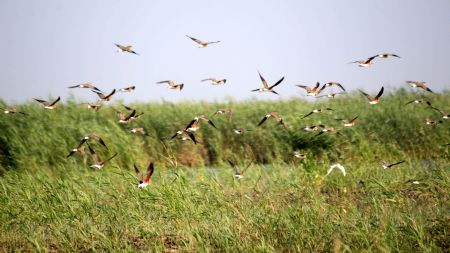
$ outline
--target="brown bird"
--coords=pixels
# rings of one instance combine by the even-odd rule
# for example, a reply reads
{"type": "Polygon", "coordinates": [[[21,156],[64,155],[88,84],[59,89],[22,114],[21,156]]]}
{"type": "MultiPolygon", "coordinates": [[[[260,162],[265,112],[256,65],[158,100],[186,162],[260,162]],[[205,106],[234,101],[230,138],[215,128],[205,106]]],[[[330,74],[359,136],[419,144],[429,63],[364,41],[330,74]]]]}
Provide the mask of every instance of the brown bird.
{"type": "Polygon", "coordinates": [[[217,128],[211,120],[204,115],[200,115],[196,117],[186,126],[185,130],[190,131],[188,132],[193,132],[197,131],[200,127],[200,123],[203,121],[207,122],[212,126],[215,128],[217,128]]]}
{"type": "Polygon", "coordinates": [[[311,87],[303,85],[295,85],[298,87],[305,89],[307,93],[306,95],[308,96],[312,96],[315,97],[320,93],[319,89],[320,83],[318,82],[315,83],[317,84],[313,87],[311,87]]]}
{"type": "Polygon", "coordinates": [[[247,132],[251,131],[251,130],[240,128],[233,128],[233,130],[232,130],[235,134],[240,135],[245,134],[247,132]]]}
{"type": "Polygon", "coordinates": [[[116,156],[117,156],[117,153],[114,154],[114,155],[103,161],[100,160],[97,154],[93,148],[88,144],[89,149],[91,153],[92,157],[94,161],[94,165],[93,163],[90,167],[96,169],[101,169],[105,164],[116,156]]]}
{"type": "Polygon", "coordinates": [[[389,53],[381,53],[383,54],[379,54],[373,57],[385,58],[394,57],[398,58],[402,58],[401,57],[395,54],[389,53]]]}
{"type": "Polygon", "coordinates": [[[137,53],[136,52],[132,50],[132,46],[131,45],[125,46],[123,46],[119,44],[115,44],[118,49],[117,48],[117,52],[126,52],[131,53],[137,55],[139,54],[137,53]]]}
{"type": "Polygon", "coordinates": [[[222,108],[224,109],[219,109],[211,116],[214,116],[218,114],[225,114],[227,116],[228,120],[231,120],[233,114],[231,110],[232,109],[222,108]]]}
{"type": "Polygon", "coordinates": [[[308,126],[304,127],[304,130],[308,132],[311,132],[321,130],[327,127],[324,126],[326,125],[310,125],[312,126],[308,126]]]}
{"type": "Polygon", "coordinates": [[[378,94],[374,97],[371,96],[361,90],[359,90],[361,93],[369,99],[369,104],[376,104],[380,102],[381,98],[380,98],[383,93],[384,89],[383,85],[381,88],[381,89],[378,94]]]}
{"type": "Polygon", "coordinates": [[[90,90],[92,91],[98,95],[99,97],[99,101],[110,101],[110,100],[115,93],[116,91],[116,89],[113,89],[110,94],[106,95],[103,93],[96,90],[90,90]]]}
{"type": "Polygon", "coordinates": [[[225,79],[224,79],[209,78],[201,80],[203,82],[207,81],[211,81],[211,84],[216,85],[225,84],[227,80],[225,79]]]}
{"type": "Polygon", "coordinates": [[[307,157],[307,153],[302,153],[298,151],[294,151],[293,154],[294,157],[299,159],[303,159],[307,157]]]}
{"type": "Polygon", "coordinates": [[[365,60],[360,60],[351,62],[348,64],[357,63],[359,67],[363,67],[368,68],[372,66],[373,64],[373,59],[374,59],[378,56],[373,56],[369,58],[368,58],[365,60]]]}
{"type": "Polygon", "coordinates": [[[186,130],[179,130],[170,138],[173,139],[176,137],[183,141],[190,140],[192,140],[196,145],[197,143],[195,137],[193,133],[186,130]]]}
{"type": "Polygon", "coordinates": [[[439,109],[434,107],[430,107],[433,109],[437,111],[441,114],[442,118],[446,120],[450,118],[450,113],[442,111],[439,109]]]}
{"type": "Polygon", "coordinates": [[[330,82],[323,84],[323,85],[319,91],[318,93],[322,93],[320,92],[322,91],[326,88],[329,87],[336,86],[343,90],[345,92],[346,90],[345,89],[340,83],[336,82],[330,82]]]}
{"type": "Polygon", "coordinates": [[[145,131],[143,127],[136,127],[129,130],[131,131],[131,132],[136,134],[140,134],[148,136],[148,135],[145,131]]]}
{"type": "Polygon", "coordinates": [[[444,122],[441,120],[436,120],[426,119],[425,121],[426,125],[431,125],[429,126],[441,124],[444,122]]]}
{"type": "Polygon", "coordinates": [[[358,117],[357,115],[356,117],[353,117],[355,118],[349,120],[345,119],[335,119],[338,120],[342,121],[344,127],[351,127],[355,125],[355,122],[358,117]]]}
{"type": "Polygon", "coordinates": [[[414,88],[418,88],[422,89],[431,93],[433,93],[433,91],[429,88],[428,87],[426,83],[427,82],[421,81],[406,81],[410,86],[414,88]]]}
{"type": "Polygon", "coordinates": [[[392,164],[383,163],[382,166],[383,169],[388,169],[392,167],[400,164],[406,162],[404,161],[399,161],[401,162],[397,162],[392,164]]]}
{"type": "Polygon", "coordinates": [[[317,96],[316,97],[316,98],[327,97],[332,99],[336,98],[336,96],[341,94],[345,94],[345,92],[339,92],[337,93],[333,93],[325,95],[317,96]]]}
{"type": "Polygon", "coordinates": [[[315,136],[314,137],[320,136],[321,135],[325,133],[336,133],[337,135],[341,135],[338,130],[338,129],[332,127],[328,128],[324,127],[326,128],[322,128],[320,132],[315,136]]]}
{"type": "Polygon", "coordinates": [[[121,88],[117,91],[119,92],[130,92],[134,90],[135,90],[135,86],[128,86],[130,87],[121,88]]]}
{"type": "Polygon", "coordinates": [[[174,82],[171,80],[167,80],[163,81],[160,81],[156,83],[158,84],[167,83],[168,88],[171,89],[177,89],[181,91],[183,89],[184,85],[183,83],[178,83],[178,84],[174,82]]]}
{"type": "Polygon", "coordinates": [[[102,105],[98,103],[92,102],[93,103],[90,102],[86,103],[81,103],[87,105],[86,107],[89,109],[91,109],[97,111],[102,107],[102,105]]]}
{"type": "Polygon", "coordinates": [[[239,180],[244,177],[244,175],[245,171],[249,168],[254,161],[253,159],[242,171],[239,171],[239,169],[236,164],[229,160],[228,161],[230,165],[231,165],[234,170],[234,177],[239,180]]]}
{"type": "Polygon", "coordinates": [[[129,115],[125,116],[125,114],[123,112],[117,111],[119,117],[119,121],[118,122],[120,123],[127,124],[136,113],[136,110],[133,110],[129,115]]]}
{"type": "Polygon", "coordinates": [[[252,91],[267,92],[271,92],[275,94],[279,95],[275,90],[274,92],[273,88],[280,84],[284,79],[284,77],[283,77],[277,82],[273,85],[269,87],[268,83],[267,82],[262,76],[258,70],[258,72],[259,76],[261,81],[263,85],[263,87],[258,89],[250,90],[252,91]]]}
{"type": "Polygon", "coordinates": [[[191,37],[187,35],[185,35],[189,38],[198,44],[199,44],[199,48],[205,48],[210,44],[219,43],[220,41],[205,42],[195,38],[191,37]]]}
{"type": "Polygon", "coordinates": [[[414,103],[418,104],[425,103],[429,106],[432,107],[431,103],[430,102],[423,99],[418,99],[410,101],[404,105],[410,105],[408,104],[414,103]]]}
{"type": "Polygon", "coordinates": [[[42,104],[43,104],[45,109],[54,110],[52,109],[56,108],[56,102],[57,104],[60,100],[60,97],[58,97],[55,101],[51,102],[51,103],[47,101],[34,98],[33,99],[38,102],[42,104]]]}
{"type": "Polygon", "coordinates": [[[94,133],[91,133],[89,134],[84,137],[83,138],[80,143],[80,146],[85,142],[89,140],[94,140],[96,141],[103,146],[108,149],[108,148],[103,140],[98,134],[94,133]]]}
{"type": "Polygon", "coordinates": [[[11,114],[20,113],[18,114],[27,115],[23,112],[18,111],[16,108],[3,108],[1,109],[0,110],[1,110],[5,113],[3,114],[11,114]]]}
{"type": "Polygon", "coordinates": [[[73,148],[69,154],[67,155],[67,159],[68,158],[74,154],[79,152],[83,159],[83,164],[86,165],[87,163],[87,159],[88,159],[87,155],[85,151],[84,142],[81,142],[77,147],[73,148]]]}
{"type": "Polygon", "coordinates": [[[271,112],[267,114],[266,114],[258,124],[258,126],[261,126],[267,119],[271,117],[275,119],[283,128],[287,128],[286,127],[283,120],[278,112],[271,112]]]}
{"type": "Polygon", "coordinates": [[[328,110],[331,111],[333,111],[333,109],[329,108],[318,108],[320,109],[315,109],[301,118],[302,119],[303,119],[313,114],[314,113],[322,113],[328,110]]]}
{"type": "Polygon", "coordinates": [[[84,83],[77,85],[67,87],[70,88],[87,88],[96,90],[101,92],[101,90],[100,90],[91,83],[89,82],[85,83],[84,83]]]}
{"type": "Polygon", "coordinates": [[[150,163],[147,168],[147,173],[146,171],[145,178],[141,173],[138,168],[136,164],[134,164],[134,168],[137,175],[139,181],[138,186],[138,188],[142,189],[146,187],[150,184],[151,180],[151,177],[154,172],[154,164],[152,163],[150,163]]]}
{"type": "MultiPolygon", "coordinates": [[[[142,112],[143,113],[139,113],[138,114],[137,109],[136,112],[130,119],[131,120],[136,120],[140,118],[144,113],[142,112]]],[[[123,107],[129,111],[133,112],[132,111],[136,109],[129,107],[122,104],[123,107]]]]}

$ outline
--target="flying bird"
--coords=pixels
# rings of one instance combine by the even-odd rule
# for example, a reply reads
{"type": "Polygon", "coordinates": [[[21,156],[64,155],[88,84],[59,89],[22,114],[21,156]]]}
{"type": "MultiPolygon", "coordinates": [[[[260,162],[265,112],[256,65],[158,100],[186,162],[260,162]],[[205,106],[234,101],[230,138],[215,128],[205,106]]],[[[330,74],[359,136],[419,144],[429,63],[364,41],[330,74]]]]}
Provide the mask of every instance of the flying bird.
{"type": "Polygon", "coordinates": [[[382,166],[383,169],[388,169],[394,166],[404,163],[406,161],[399,161],[401,162],[397,162],[392,164],[383,163],[382,166]]]}
{"type": "Polygon", "coordinates": [[[27,115],[23,112],[18,111],[16,108],[3,108],[1,109],[0,110],[2,110],[4,114],[13,114],[18,113],[23,115],[27,115]]]}
{"type": "Polygon", "coordinates": [[[108,148],[105,143],[104,141],[98,134],[94,133],[91,133],[89,134],[84,137],[83,138],[80,143],[80,145],[87,141],[92,140],[94,140],[103,146],[104,146],[107,150],[108,148]]]}
{"type": "Polygon", "coordinates": [[[251,131],[251,130],[240,128],[234,128],[232,129],[233,133],[235,133],[237,135],[241,135],[247,132],[251,131]]]}
{"type": "Polygon", "coordinates": [[[101,90],[100,90],[91,83],[89,82],[85,83],[84,83],[77,85],[67,87],[70,88],[84,88],[93,89],[101,92],[101,90]]]}
{"type": "Polygon", "coordinates": [[[425,121],[426,125],[430,125],[431,126],[441,124],[444,122],[441,120],[436,120],[426,119],[425,121]]]}
{"type": "Polygon", "coordinates": [[[87,159],[88,159],[87,155],[85,151],[84,142],[81,142],[77,147],[73,148],[67,156],[67,158],[68,158],[73,155],[73,154],[78,153],[82,156],[83,160],[83,164],[86,165],[87,163],[87,159]]]}
{"type": "Polygon", "coordinates": [[[183,89],[184,85],[183,83],[175,83],[174,81],[170,80],[166,80],[164,81],[160,81],[156,83],[158,84],[167,83],[167,87],[170,89],[177,89],[181,91],[183,89]]]}
{"type": "Polygon", "coordinates": [[[351,127],[355,125],[355,122],[358,117],[357,115],[356,117],[353,117],[355,118],[349,120],[347,119],[335,119],[338,120],[342,121],[344,127],[351,127]]]}
{"type": "Polygon", "coordinates": [[[115,94],[116,90],[117,89],[113,89],[108,95],[106,95],[102,92],[100,92],[96,90],[90,90],[93,92],[97,94],[99,98],[99,101],[110,101],[113,95],[115,94]]]}
{"type": "Polygon", "coordinates": [[[450,118],[450,113],[442,111],[439,109],[434,107],[430,107],[433,109],[437,111],[441,114],[442,118],[442,119],[446,119],[446,120],[450,118]]]}
{"type": "Polygon", "coordinates": [[[147,170],[145,176],[141,174],[141,173],[136,164],[134,164],[134,168],[138,178],[139,182],[137,186],[138,186],[138,188],[142,189],[146,187],[150,184],[151,180],[151,177],[154,172],[154,165],[152,162],[148,165],[147,170]]]}
{"type": "Polygon", "coordinates": [[[305,89],[307,93],[306,95],[308,96],[312,96],[315,97],[320,93],[319,89],[320,83],[318,82],[315,83],[317,84],[313,87],[311,87],[303,85],[295,85],[298,87],[305,89]]]}
{"type": "Polygon", "coordinates": [[[195,143],[193,144],[197,144],[195,137],[193,133],[186,130],[180,130],[176,132],[171,138],[172,139],[177,138],[183,141],[190,140],[191,140],[195,143]]]}
{"type": "Polygon", "coordinates": [[[363,67],[368,68],[372,66],[373,64],[373,59],[374,59],[378,56],[373,56],[371,57],[370,57],[364,60],[359,60],[348,63],[350,64],[357,63],[359,67],[363,67]]]}
{"type": "Polygon", "coordinates": [[[211,81],[211,84],[216,85],[225,84],[227,80],[225,79],[224,79],[209,78],[201,80],[203,82],[207,81],[211,81]]]}
{"type": "Polygon", "coordinates": [[[188,132],[193,132],[197,131],[200,127],[200,124],[202,121],[206,122],[215,128],[217,128],[211,120],[204,115],[201,115],[196,117],[186,126],[185,130],[190,131],[188,132]]]}
{"type": "Polygon", "coordinates": [[[426,82],[422,81],[406,81],[406,83],[408,83],[411,87],[416,88],[422,89],[431,93],[433,93],[433,91],[427,86],[426,82]]]}
{"type": "Polygon", "coordinates": [[[118,92],[130,92],[134,90],[135,90],[135,86],[131,86],[127,87],[118,89],[118,92]]]}
{"type": "Polygon", "coordinates": [[[307,157],[307,153],[301,153],[298,151],[294,151],[293,154],[294,157],[299,159],[303,159],[307,157]]]}
{"type": "Polygon", "coordinates": [[[333,93],[325,95],[316,96],[316,98],[327,97],[332,99],[336,98],[336,96],[341,94],[345,94],[345,92],[340,92],[336,93],[333,93]]]}
{"type": "Polygon", "coordinates": [[[400,58],[401,58],[401,57],[395,54],[389,53],[383,53],[379,54],[373,57],[386,58],[393,57],[400,58]]]}
{"type": "Polygon", "coordinates": [[[97,154],[93,148],[89,145],[88,146],[90,151],[93,159],[94,161],[94,165],[93,163],[90,167],[95,169],[99,169],[103,168],[105,164],[116,156],[117,156],[117,153],[116,153],[107,159],[103,161],[100,160],[97,154]]]}
{"type": "Polygon", "coordinates": [[[286,128],[286,127],[283,120],[278,112],[271,112],[267,114],[266,114],[258,124],[258,126],[261,126],[267,119],[272,117],[273,118],[284,128],[286,128]]]}
{"type": "Polygon", "coordinates": [[[321,130],[326,128],[325,125],[310,125],[312,126],[308,126],[304,127],[304,130],[308,132],[311,132],[321,130]]]}
{"type": "Polygon", "coordinates": [[[225,114],[227,116],[228,120],[231,120],[233,114],[231,110],[232,109],[224,108],[223,109],[219,109],[211,116],[214,116],[218,114],[225,114]]]}
{"type": "Polygon", "coordinates": [[[199,44],[199,48],[205,48],[210,44],[219,43],[220,41],[205,42],[195,38],[191,37],[187,35],[185,35],[189,38],[198,44],[199,44]]]}
{"type": "Polygon", "coordinates": [[[406,103],[405,106],[410,104],[413,103],[419,104],[424,103],[425,103],[429,106],[432,107],[431,103],[430,102],[423,99],[415,99],[417,100],[413,100],[406,103]]]}
{"type": "Polygon", "coordinates": [[[322,93],[320,92],[323,91],[325,88],[335,86],[339,87],[343,91],[345,92],[346,91],[345,89],[340,83],[336,82],[328,82],[324,84],[323,85],[319,91],[318,92],[318,93],[322,93]]]}
{"type": "Polygon", "coordinates": [[[98,103],[92,102],[93,103],[90,102],[86,103],[81,103],[87,105],[86,107],[89,109],[91,109],[97,111],[100,109],[102,105],[98,103]]]}
{"type": "Polygon", "coordinates": [[[132,46],[131,45],[125,46],[123,46],[119,44],[115,44],[118,49],[117,48],[117,52],[124,52],[131,53],[136,55],[140,55],[139,54],[132,50],[132,46]]]}
{"type": "Polygon", "coordinates": [[[369,104],[376,104],[380,102],[381,98],[380,98],[383,93],[384,89],[383,85],[381,88],[381,89],[378,94],[374,97],[371,96],[361,90],[359,90],[362,94],[368,98],[369,102],[369,104]]]}
{"type": "Polygon", "coordinates": [[[309,113],[303,116],[301,119],[303,119],[313,114],[314,113],[322,113],[328,110],[331,111],[333,111],[333,109],[329,108],[318,108],[320,109],[315,109],[309,113]]]}
{"type": "Polygon", "coordinates": [[[56,108],[56,104],[60,101],[60,97],[57,98],[57,99],[52,102],[51,103],[45,100],[44,100],[33,98],[34,100],[42,104],[43,106],[44,104],[44,108],[47,109],[52,110],[56,108]]]}
{"type": "Polygon", "coordinates": [[[273,88],[280,84],[284,79],[284,77],[283,77],[277,82],[273,85],[269,87],[269,86],[267,82],[262,76],[258,70],[258,73],[261,81],[264,87],[256,89],[250,91],[268,92],[271,92],[275,94],[280,95],[277,92],[273,90],[273,88]]]}
{"type": "Polygon", "coordinates": [[[117,122],[124,124],[125,124],[129,123],[132,118],[136,115],[136,110],[133,110],[129,115],[125,116],[125,114],[123,112],[117,111],[119,117],[119,121],[117,122]]]}
{"type": "Polygon", "coordinates": [[[230,165],[231,165],[234,170],[234,177],[239,180],[244,177],[244,175],[245,171],[249,168],[254,161],[253,159],[242,171],[239,171],[239,169],[236,164],[229,160],[228,161],[230,165]]]}
{"type": "Polygon", "coordinates": [[[327,176],[336,168],[340,170],[342,172],[343,176],[346,176],[346,171],[344,166],[339,163],[334,163],[336,164],[332,164],[328,170],[326,176],[327,176]]]}

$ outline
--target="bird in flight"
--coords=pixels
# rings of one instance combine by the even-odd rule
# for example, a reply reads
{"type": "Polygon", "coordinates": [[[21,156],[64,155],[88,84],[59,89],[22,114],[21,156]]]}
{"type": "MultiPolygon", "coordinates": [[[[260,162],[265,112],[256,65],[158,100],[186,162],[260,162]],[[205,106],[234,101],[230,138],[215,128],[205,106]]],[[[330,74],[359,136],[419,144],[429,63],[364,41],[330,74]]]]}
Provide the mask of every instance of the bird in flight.
{"type": "Polygon", "coordinates": [[[94,103],[89,102],[87,103],[81,103],[87,105],[86,107],[89,109],[91,109],[97,111],[101,108],[102,105],[98,103],[92,102],[94,103]]]}
{"type": "Polygon", "coordinates": [[[127,87],[118,89],[118,92],[130,92],[134,90],[135,90],[135,86],[131,86],[127,87]]]}
{"type": "Polygon", "coordinates": [[[318,108],[320,109],[315,109],[309,113],[303,116],[301,119],[303,119],[313,114],[314,113],[322,113],[328,110],[331,111],[333,111],[333,109],[329,108],[318,108]]]}
{"type": "Polygon", "coordinates": [[[431,93],[433,93],[433,91],[427,86],[426,82],[422,81],[406,81],[410,86],[414,88],[418,88],[422,89],[431,93]]]}
{"type": "Polygon", "coordinates": [[[199,48],[205,48],[210,44],[219,43],[220,41],[205,42],[198,39],[192,37],[188,35],[185,35],[189,38],[195,42],[199,45],[199,48]]]}
{"type": "Polygon", "coordinates": [[[310,87],[305,85],[295,85],[298,87],[305,89],[307,93],[306,95],[315,97],[319,94],[321,90],[323,90],[324,89],[319,90],[320,83],[318,82],[317,81],[314,87],[310,87]]]}
{"type": "Polygon", "coordinates": [[[307,157],[307,153],[302,153],[298,151],[294,151],[293,154],[294,157],[299,159],[303,159],[307,157]]]}
{"type": "Polygon", "coordinates": [[[423,99],[415,99],[417,100],[413,100],[406,103],[405,106],[410,104],[413,103],[419,104],[424,103],[425,103],[429,106],[432,107],[431,103],[430,102],[423,99]]]}
{"type": "Polygon", "coordinates": [[[212,85],[216,85],[225,84],[227,80],[225,79],[208,78],[201,80],[203,82],[207,81],[211,81],[211,83],[212,85]]]}
{"type": "Polygon", "coordinates": [[[126,52],[131,53],[136,55],[140,55],[139,54],[132,50],[132,46],[131,45],[125,46],[119,44],[115,44],[118,49],[117,48],[117,52],[126,52]]]}
{"type": "Polygon", "coordinates": [[[382,53],[375,56],[376,57],[383,58],[387,58],[392,57],[401,58],[401,57],[395,54],[389,53],[382,53]]]}
{"type": "Polygon", "coordinates": [[[217,128],[211,120],[204,115],[201,115],[196,117],[186,126],[185,130],[190,132],[194,132],[198,130],[200,128],[200,124],[202,121],[207,122],[212,126],[215,128],[217,128]]]}
{"type": "Polygon", "coordinates": [[[186,130],[179,130],[170,138],[173,139],[176,137],[181,140],[183,141],[190,140],[191,140],[195,143],[193,144],[197,144],[197,142],[193,133],[186,130]]]}
{"type": "Polygon", "coordinates": [[[378,56],[373,56],[371,57],[370,57],[364,60],[359,60],[348,63],[350,64],[357,63],[359,67],[369,68],[370,67],[373,65],[373,60],[378,56]]]}
{"type": "Polygon", "coordinates": [[[342,121],[344,127],[351,127],[355,125],[355,122],[358,117],[357,115],[356,117],[353,117],[355,118],[349,120],[347,119],[335,119],[338,120],[342,121]]]}
{"type": "Polygon", "coordinates": [[[117,89],[113,89],[110,94],[106,95],[102,92],[100,92],[96,90],[90,90],[93,92],[97,94],[99,98],[99,101],[110,101],[112,97],[115,94],[116,90],[117,89]]]}
{"type": "Polygon", "coordinates": [[[323,85],[319,91],[317,92],[320,93],[325,89],[325,88],[335,86],[339,87],[341,89],[345,92],[346,91],[345,89],[340,83],[336,82],[328,82],[324,84],[323,85]]]}
{"type": "Polygon", "coordinates": [[[151,177],[154,172],[154,165],[152,162],[148,165],[147,170],[145,176],[141,174],[140,170],[139,169],[135,163],[134,165],[134,169],[137,175],[139,182],[137,186],[138,186],[138,188],[142,189],[146,187],[150,184],[151,180],[151,177]]]}
{"type": "Polygon", "coordinates": [[[136,110],[132,110],[130,114],[126,116],[125,115],[123,112],[117,111],[119,117],[119,121],[117,122],[124,124],[125,124],[129,123],[136,114],[136,110]]]}
{"type": "Polygon", "coordinates": [[[77,147],[73,148],[69,154],[67,155],[67,159],[68,158],[74,154],[79,152],[83,159],[83,164],[86,165],[87,163],[87,159],[88,159],[87,155],[85,151],[84,142],[81,142],[77,147]]]}
{"type": "Polygon", "coordinates": [[[258,124],[258,126],[261,126],[267,119],[272,117],[273,118],[284,128],[286,128],[286,127],[283,120],[278,112],[271,112],[267,114],[266,114],[258,124]]]}
{"type": "Polygon", "coordinates": [[[434,107],[430,107],[433,109],[437,111],[441,114],[443,120],[444,119],[446,120],[450,118],[450,113],[443,111],[442,111],[439,109],[434,107]]]}
{"type": "Polygon", "coordinates": [[[249,168],[254,161],[255,160],[253,160],[241,171],[240,172],[236,164],[234,163],[230,160],[228,160],[229,164],[231,165],[234,170],[234,177],[239,180],[244,177],[244,175],[245,171],[249,168]]]}
{"type": "Polygon", "coordinates": [[[96,90],[100,92],[102,91],[100,90],[91,83],[89,82],[86,83],[79,84],[77,85],[67,87],[70,88],[86,88],[96,90]]]}
{"type": "Polygon", "coordinates": [[[382,166],[383,169],[388,169],[394,166],[404,163],[406,161],[399,161],[401,162],[397,162],[392,164],[383,163],[382,166]]]}
{"type": "Polygon", "coordinates": [[[23,112],[18,111],[16,108],[3,108],[1,109],[0,110],[2,110],[4,114],[13,114],[18,113],[23,115],[27,115],[23,112]]]}
{"type": "Polygon", "coordinates": [[[346,171],[344,166],[339,163],[334,163],[336,164],[332,164],[328,170],[326,176],[327,176],[336,168],[340,170],[342,172],[343,176],[346,176],[346,171]]]}
{"type": "Polygon", "coordinates": [[[105,164],[116,156],[117,156],[117,153],[116,153],[107,159],[103,161],[100,160],[97,154],[93,148],[88,144],[88,147],[91,153],[92,157],[94,161],[94,165],[93,163],[90,167],[96,169],[101,169],[105,164]]]}
{"type": "Polygon", "coordinates": [[[368,98],[369,102],[369,104],[376,104],[380,102],[381,98],[380,98],[383,93],[384,89],[383,85],[381,88],[381,89],[378,94],[374,97],[371,96],[361,90],[359,90],[362,94],[368,98]]]}
{"type": "Polygon", "coordinates": [[[57,99],[52,102],[51,103],[45,100],[44,100],[33,98],[34,100],[42,104],[43,106],[44,104],[44,108],[47,109],[52,110],[56,108],[56,104],[60,101],[60,97],[57,98],[57,99]]]}
{"type": "Polygon", "coordinates": [[[181,83],[178,84],[171,80],[166,80],[164,81],[160,81],[156,83],[158,84],[167,83],[168,88],[171,89],[177,89],[181,91],[183,89],[184,85],[185,84],[181,83]]]}
{"type": "Polygon", "coordinates": [[[250,91],[268,92],[271,92],[275,94],[279,95],[275,90],[274,92],[273,88],[280,84],[284,79],[284,77],[283,77],[277,82],[273,85],[269,87],[268,83],[267,82],[262,76],[258,70],[258,72],[259,76],[264,87],[256,89],[250,91]]]}
{"type": "Polygon", "coordinates": [[[84,137],[83,138],[80,143],[80,147],[84,142],[91,140],[95,140],[96,141],[107,149],[108,149],[108,148],[105,143],[104,141],[98,134],[94,133],[91,133],[89,134],[84,137]]]}
{"type": "Polygon", "coordinates": [[[218,114],[224,114],[226,115],[228,120],[231,120],[233,114],[231,110],[232,109],[224,108],[223,109],[219,109],[211,116],[214,116],[218,114]]]}

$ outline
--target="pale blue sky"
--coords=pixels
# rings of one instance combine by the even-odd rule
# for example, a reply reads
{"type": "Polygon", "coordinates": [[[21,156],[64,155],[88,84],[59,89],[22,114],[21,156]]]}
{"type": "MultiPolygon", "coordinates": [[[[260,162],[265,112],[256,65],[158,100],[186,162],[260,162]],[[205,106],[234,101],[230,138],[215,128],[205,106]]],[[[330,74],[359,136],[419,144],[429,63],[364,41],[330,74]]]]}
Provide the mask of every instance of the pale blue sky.
{"type": "Polygon", "coordinates": [[[258,98],[279,98],[272,94],[255,94],[248,90],[260,87],[258,69],[270,84],[285,76],[285,81],[275,89],[285,98],[305,94],[294,84],[311,84],[315,82],[338,81],[350,90],[359,88],[376,93],[381,85],[389,87],[407,87],[404,80],[424,80],[436,91],[449,88],[450,54],[450,0],[424,1],[417,0],[337,1],[333,0],[321,1],[210,1],[206,0],[176,1],[74,1],[46,0],[40,1],[0,0],[0,24],[2,56],[0,60],[0,98],[10,102],[23,102],[35,97],[60,96],[64,99],[71,94],[83,101],[98,99],[91,91],[78,89],[70,90],[66,86],[92,81],[99,88],[108,92],[114,88],[136,85],[136,92],[115,96],[126,101],[149,101],[191,99],[222,99],[231,95],[237,99],[258,98]],[[360,60],[384,51],[396,53],[403,58],[378,60],[371,69],[363,69],[346,63],[355,60],[360,60]],[[154,83],[168,79],[185,83],[185,89],[179,92],[154,83]],[[140,56],[117,53],[114,43],[133,45],[140,56]],[[203,49],[187,38],[186,34],[208,41],[219,40],[223,42],[203,49]],[[210,76],[227,79],[225,86],[214,86],[199,81],[210,76]]]}

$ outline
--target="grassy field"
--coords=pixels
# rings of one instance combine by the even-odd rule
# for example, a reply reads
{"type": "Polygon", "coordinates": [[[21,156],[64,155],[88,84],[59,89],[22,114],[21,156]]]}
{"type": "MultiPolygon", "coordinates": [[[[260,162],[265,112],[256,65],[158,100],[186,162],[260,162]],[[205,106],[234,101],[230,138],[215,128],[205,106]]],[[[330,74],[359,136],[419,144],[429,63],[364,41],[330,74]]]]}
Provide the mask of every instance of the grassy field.
{"type": "MultiPolygon", "coordinates": [[[[97,112],[88,110],[70,100],[53,111],[44,110],[34,103],[18,105],[27,115],[1,115],[0,134],[0,251],[48,251],[52,252],[123,251],[178,252],[182,251],[267,252],[299,251],[304,252],[392,252],[450,252],[450,179],[449,153],[450,131],[448,120],[436,126],[425,125],[425,118],[440,119],[439,113],[421,104],[403,105],[409,101],[425,95],[400,91],[385,96],[380,104],[371,106],[359,95],[313,103],[297,99],[283,101],[257,102],[196,103],[190,102],[141,104],[129,105],[145,113],[142,118],[126,126],[120,125],[112,107],[123,110],[119,104],[106,106],[97,112]],[[105,141],[110,150],[94,146],[102,158],[116,152],[118,156],[99,171],[88,169],[77,154],[70,158],[65,156],[89,132],[97,132],[105,141]],[[199,144],[168,139],[198,114],[211,115],[216,109],[230,107],[234,112],[232,123],[222,116],[212,118],[219,130],[204,124],[196,135],[199,144]],[[341,135],[309,133],[302,130],[306,126],[319,123],[340,128],[340,122],[334,118],[351,118],[358,115],[356,127],[340,130],[341,135]],[[137,181],[132,168],[134,161],[143,169],[150,160],[155,162],[156,170],[150,187],[140,190],[136,188],[137,181]],[[242,180],[236,181],[225,159],[234,159],[242,167],[252,159],[256,160],[242,180]],[[279,111],[288,128],[283,129],[270,120],[260,127],[255,126],[266,113],[272,111],[279,111]],[[347,177],[336,171],[325,177],[329,165],[338,161],[346,167],[347,177]],[[321,107],[332,107],[334,111],[299,119],[312,110],[321,107]],[[127,128],[143,126],[150,136],[134,136],[127,128]],[[388,170],[381,169],[381,160],[388,162],[407,161],[401,165],[388,170]],[[292,152],[296,150],[307,152],[308,158],[301,160],[293,159],[292,152]],[[235,135],[231,130],[234,126],[250,130],[245,135],[235,135]]],[[[448,110],[450,93],[427,95],[434,107],[448,110]]]]}

